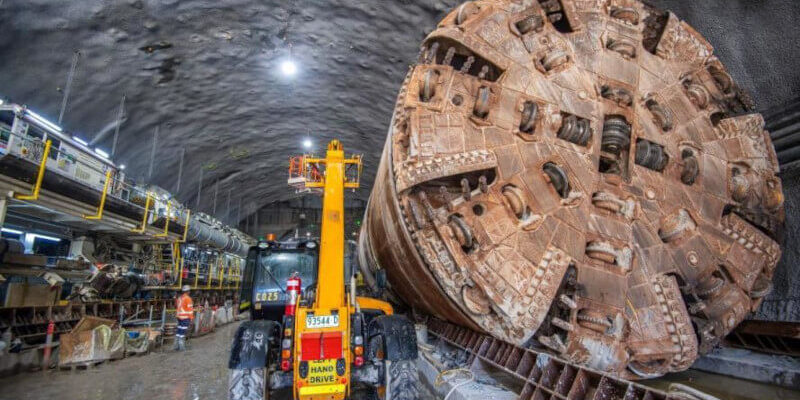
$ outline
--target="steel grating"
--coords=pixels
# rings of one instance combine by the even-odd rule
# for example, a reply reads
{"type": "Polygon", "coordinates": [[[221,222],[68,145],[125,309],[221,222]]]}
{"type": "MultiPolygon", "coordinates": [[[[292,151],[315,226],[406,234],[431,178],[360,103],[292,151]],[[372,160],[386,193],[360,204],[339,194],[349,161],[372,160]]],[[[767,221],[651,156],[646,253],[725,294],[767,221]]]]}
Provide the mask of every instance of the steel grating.
{"type": "Polygon", "coordinates": [[[476,358],[524,382],[524,387],[518,399],[525,400],[563,399],[568,400],[641,400],[678,399],[664,392],[657,390],[568,362],[550,354],[520,347],[457,325],[431,318],[427,323],[428,332],[451,345],[466,351],[469,355],[467,365],[471,364],[476,358]]]}

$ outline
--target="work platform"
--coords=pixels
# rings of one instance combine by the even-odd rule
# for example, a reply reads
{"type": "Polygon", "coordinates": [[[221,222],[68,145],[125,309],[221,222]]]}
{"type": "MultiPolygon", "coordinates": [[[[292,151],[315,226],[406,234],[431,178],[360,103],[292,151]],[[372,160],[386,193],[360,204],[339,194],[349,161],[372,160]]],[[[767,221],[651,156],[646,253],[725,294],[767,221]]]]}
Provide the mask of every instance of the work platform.
{"type": "Polygon", "coordinates": [[[126,176],[124,166],[115,164],[103,150],[91,147],[83,140],[64,131],[26,107],[13,104],[0,105],[0,226],[3,232],[0,249],[0,330],[8,331],[21,349],[37,350],[46,339],[57,343],[60,335],[73,329],[83,317],[114,319],[121,326],[135,324],[145,313],[148,321],[165,314],[183,285],[191,286],[197,306],[218,306],[235,304],[244,265],[242,257],[253,239],[208,215],[192,212],[167,191],[155,186],[135,182],[126,176]],[[48,325],[52,322],[52,335],[48,336],[48,325]]]}

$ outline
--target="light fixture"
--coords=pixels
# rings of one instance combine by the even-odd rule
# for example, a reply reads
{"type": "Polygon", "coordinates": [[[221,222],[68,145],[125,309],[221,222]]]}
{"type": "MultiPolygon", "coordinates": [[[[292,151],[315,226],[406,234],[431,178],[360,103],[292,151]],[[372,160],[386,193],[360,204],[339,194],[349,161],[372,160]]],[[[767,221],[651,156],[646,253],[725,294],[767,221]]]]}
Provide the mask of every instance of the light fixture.
{"type": "Polygon", "coordinates": [[[2,228],[2,232],[13,234],[20,235],[24,232],[21,231],[7,228],[2,228]]]}
{"type": "Polygon", "coordinates": [[[99,148],[95,148],[94,151],[96,154],[103,158],[107,159],[109,158],[109,154],[101,149],[99,148]]]}
{"type": "Polygon", "coordinates": [[[281,70],[283,74],[287,76],[291,76],[295,75],[297,71],[297,67],[295,63],[291,60],[284,60],[281,64],[281,70]]]}
{"type": "Polygon", "coordinates": [[[307,138],[303,142],[303,147],[305,148],[309,148],[313,145],[312,144],[311,140],[307,138]]]}
{"type": "Polygon", "coordinates": [[[0,99],[0,105],[3,105],[5,103],[3,99],[0,99]]]}
{"type": "Polygon", "coordinates": [[[61,241],[61,239],[55,237],[37,234],[30,234],[32,237],[50,241],[59,242],[61,241]]]}
{"type": "Polygon", "coordinates": [[[43,117],[32,111],[28,109],[26,111],[27,115],[37,122],[49,128],[58,132],[60,132],[63,130],[59,126],[49,121],[43,117]]]}
{"type": "Polygon", "coordinates": [[[85,140],[77,136],[73,135],[73,139],[77,142],[85,146],[88,146],[88,142],[85,140]]]}
{"type": "Polygon", "coordinates": [[[126,165],[123,164],[119,166],[120,171],[121,170],[125,170],[126,166],[126,165]]]}

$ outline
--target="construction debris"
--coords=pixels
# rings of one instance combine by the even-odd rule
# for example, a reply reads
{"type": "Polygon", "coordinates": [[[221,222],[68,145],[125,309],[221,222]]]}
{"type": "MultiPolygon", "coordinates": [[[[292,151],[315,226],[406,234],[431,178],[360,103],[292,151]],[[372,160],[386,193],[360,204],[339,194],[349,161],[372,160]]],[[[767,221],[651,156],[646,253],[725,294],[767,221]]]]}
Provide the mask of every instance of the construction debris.
{"type": "Polygon", "coordinates": [[[91,365],[108,360],[124,358],[125,350],[125,339],[126,335],[124,329],[113,329],[115,321],[89,317],[84,317],[71,332],[60,335],[59,367],[78,365],[91,365]]]}

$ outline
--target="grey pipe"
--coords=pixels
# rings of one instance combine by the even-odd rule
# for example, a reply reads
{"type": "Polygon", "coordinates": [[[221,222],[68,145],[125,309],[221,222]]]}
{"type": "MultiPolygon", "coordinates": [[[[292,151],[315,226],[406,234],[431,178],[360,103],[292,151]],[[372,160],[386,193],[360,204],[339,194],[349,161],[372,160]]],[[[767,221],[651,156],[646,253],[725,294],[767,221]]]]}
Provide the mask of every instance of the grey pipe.
{"type": "Polygon", "coordinates": [[[247,244],[230,232],[221,226],[211,224],[202,218],[193,216],[187,234],[187,242],[210,246],[224,252],[245,256],[248,248],[247,244]]]}

